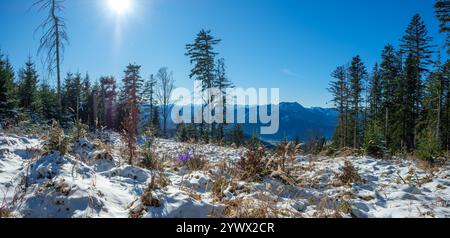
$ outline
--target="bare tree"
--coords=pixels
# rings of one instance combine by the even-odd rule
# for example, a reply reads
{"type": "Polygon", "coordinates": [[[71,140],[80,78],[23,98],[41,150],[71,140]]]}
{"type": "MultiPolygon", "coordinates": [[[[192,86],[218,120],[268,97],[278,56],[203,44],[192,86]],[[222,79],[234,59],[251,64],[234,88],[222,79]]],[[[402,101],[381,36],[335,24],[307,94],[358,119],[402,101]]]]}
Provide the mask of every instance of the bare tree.
{"type": "Polygon", "coordinates": [[[58,106],[58,111],[59,121],[62,117],[61,79],[61,72],[60,68],[62,55],[65,47],[64,43],[68,43],[68,36],[66,32],[66,28],[65,19],[61,17],[64,8],[63,4],[66,0],[39,0],[33,4],[34,7],[38,7],[38,11],[48,10],[49,12],[47,17],[38,27],[35,32],[40,29],[42,31],[42,35],[40,39],[40,43],[38,51],[38,54],[43,54],[43,62],[47,67],[48,73],[52,74],[56,68],[57,84],[58,106]]]}
{"type": "Polygon", "coordinates": [[[163,121],[163,135],[167,137],[167,120],[174,103],[171,97],[172,93],[174,89],[174,84],[175,82],[173,78],[173,73],[171,72],[169,73],[167,67],[162,67],[158,72],[156,76],[158,83],[157,97],[160,104],[161,105],[163,121]]]}

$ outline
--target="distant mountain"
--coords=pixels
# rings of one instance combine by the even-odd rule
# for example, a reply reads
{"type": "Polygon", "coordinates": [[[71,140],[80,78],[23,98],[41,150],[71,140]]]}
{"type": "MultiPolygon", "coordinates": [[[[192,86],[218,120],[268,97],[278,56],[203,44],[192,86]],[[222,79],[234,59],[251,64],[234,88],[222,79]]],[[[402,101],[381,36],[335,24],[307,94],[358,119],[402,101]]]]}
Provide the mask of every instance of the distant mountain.
{"type": "MultiPolygon", "coordinates": [[[[268,141],[279,141],[284,138],[291,140],[298,136],[301,140],[305,140],[309,137],[324,137],[328,139],[331,139],[334,133],[337,123],[337,118],[338,114],[335,109],[315,107],[313,108],[306,108],[298,103],[280,103],[279,107],[280,117],[280,127],[278,133],[271,135],[261,135],[261,139],[268,141]]],[[[244,130],[246,134],[250,134],[259,133],[260,124],[255,125],[253,124],[244,124],[244,130]]]]}
{"type": "MultiPolygon", "coordinates": [[[[292,103],[284,102],[279,104],[280,120],[280,127],[278,133],[271,135],[261,135],[261,139],[270,142],[276,142],[286,138],[292,141],[295,137],[299,137],[301,140],[305,140],[311,137],[324,137],[328,139],[331,139],[336,127],[338,114],[336,109],[315,107],[311,108],[306,108],[298,103],[292,103]]],[[[260,128],[264,124],[251,124],[247,123],[243,125],[244,133],[249,136],[260,133],[260,128]]],[[[148,106],[143,105],[141,109],[143,121],[148,121],[148,106]]],[[[177,126],[173,122],[169,120],[168,125],[168,129],[173,132],[177,126]]],[[[245,109],[246,113],[246,118],[248,118],[248,112],[251,107],[247,106],[245,109]]]]}

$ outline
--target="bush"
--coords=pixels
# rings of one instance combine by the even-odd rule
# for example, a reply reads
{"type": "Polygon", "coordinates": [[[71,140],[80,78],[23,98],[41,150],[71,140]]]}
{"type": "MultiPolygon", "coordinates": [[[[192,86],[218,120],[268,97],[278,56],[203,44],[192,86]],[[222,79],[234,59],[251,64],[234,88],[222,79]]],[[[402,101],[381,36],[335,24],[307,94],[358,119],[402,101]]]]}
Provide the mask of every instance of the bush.
{"type": "Polygon", "coordinates": [[[439,141],[438,139],[432,131],[428,129],[427,129],[420,135],[419,139],[418,148],[416,152],[416,154],[418,158],[426,161],[432,163],[441,155],[441,150],[439,145],[439,141]]]}

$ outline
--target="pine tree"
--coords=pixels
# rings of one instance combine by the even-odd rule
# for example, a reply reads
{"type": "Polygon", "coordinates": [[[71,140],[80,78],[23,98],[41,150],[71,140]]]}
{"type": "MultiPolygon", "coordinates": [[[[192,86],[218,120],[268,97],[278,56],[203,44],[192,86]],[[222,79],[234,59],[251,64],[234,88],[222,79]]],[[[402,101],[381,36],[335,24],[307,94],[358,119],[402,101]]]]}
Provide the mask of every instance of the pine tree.
{"type": "Polygon", "coordinates": [[[130,64],[125,71],[125,76],[123,80],[123,101],[123,111],[122,126],[124,129],[124,134],[127,142],[127,146],[129,151],[129,164],[133,164],[133,161],[136,157],[136,150],[135,146],[136,142],[136,138],[138,134],[138,129],[140,117],[139,112],[139,107],[140,99],[138,94],[140,89],[139,86],[142,79],[140,75],[140,70],[141,66],[134,64],[130,64]]]}
{"type": "Polygon", "coordinates": [[[447,49],[447,53],[450,53],[450,14],[449,16],[450,10],[450,1],[448,0],[436,0],[435,7],[435,12],[436,16],[440,22],[440,32],[445,34],[446,35],[446,39],[445,46],[447,49]]]}
{"type": "Polygon", "coordinates": [[[19,83],[18,87],[19,107],[26,112],[36,120],[36,116],[40,114],[40,110],[38,90],[38,75],[34,64],[30,57],[25,65],[25,67],[19,71],[19,83]]]}
{"type": "Polygon", "coordinates": [[[335,144],[341,148],[347,146],[348,130],[348,93],[349,91],[347,77],[347,70],[345,66],[338,66],[331,76],[336,80],[330,83],[328,90],[333,96],[332,102],[333,102],[339,113],[339,122],[335,134],[335,138],[339,140],[335,144]]]}
{"type": "Polygon", "coordinates": [[[14,70],[7,57],[6,60],[0,51],[0,122],[1,124],[5,123],[7,119],[13,119],[17,113],[17,100],[14,82],[14,70]]]}
{"type": "MultiPolygon", "coordinates": [[[[214,83],[215,76],[214,72],[215,68],[215,58],[217,54],[214,50],[214,46],[218,44],[221,40],[213,37],[210,30],[201,30],[197,35],[194,43],[185,45],[187,51],[186,56],[190,57],[190,63],[195,65],[192,69],[190,74],[190,78],[194,78],[201,83],[204,100],[206,103],[206,105],[211,105],[213,100],[211,90],[214,83]]],[[[204,118],[202,118],[202,126],[201,130],[203,130],[204,118]]]]}
{"type": "Polygon", "coordinates": [[[364,64],[361,60],[360,56],[353,57],[353,59],[349,68],[350,92],[349,94],[350,98],[350,113],[352,121],[352,134],[353,144],[352,144],[354,148],[359,148],[362,134],[360,122],[360,117],[362,113],[362,99],[363,83],[367,76],[366,68],[364,64]]]}

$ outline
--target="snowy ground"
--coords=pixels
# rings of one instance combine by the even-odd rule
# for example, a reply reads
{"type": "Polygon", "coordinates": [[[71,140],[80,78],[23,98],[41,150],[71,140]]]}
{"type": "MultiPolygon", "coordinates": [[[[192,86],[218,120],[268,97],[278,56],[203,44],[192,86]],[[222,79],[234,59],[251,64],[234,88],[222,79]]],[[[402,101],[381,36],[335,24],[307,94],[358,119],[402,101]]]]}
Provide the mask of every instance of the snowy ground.
{"type": "Polygon", "coordinates": [[[244,154],[244,149],[225,148],[211,145],[190,145],[167,140],[156,140],[155,148],[164,168],[157,172],[127,165],[121,158],[122,142],[117,134],[105,133],[96,137],[83,138],[72,145],[72,152],[62,157],[57,153],[42,153],[43,141],[38,138],[17,136],[10,134],[0,134],[0,208],[12,217],[127,217],[160,218],[246,217],[432,217],[450,217],[450,176],[449,163],[438,169],[428,169],[413,161],[405,160],[376,160],[368,157],[328,158],[298,157],[292,164],[290,175],[275,172],[254,183],[237,180],[232,167],[244,154]],[[190,171],[176,160],[180,155],[194,152],[209,161],[207,167],[201,171],[190,171]],[[350,161],[362,179],[349,183],[343,183],[339,178],[346,161],[350,161]],[[217,183],[222,188],[217,195],[217,183]]]}

